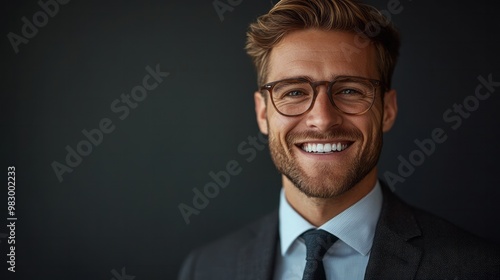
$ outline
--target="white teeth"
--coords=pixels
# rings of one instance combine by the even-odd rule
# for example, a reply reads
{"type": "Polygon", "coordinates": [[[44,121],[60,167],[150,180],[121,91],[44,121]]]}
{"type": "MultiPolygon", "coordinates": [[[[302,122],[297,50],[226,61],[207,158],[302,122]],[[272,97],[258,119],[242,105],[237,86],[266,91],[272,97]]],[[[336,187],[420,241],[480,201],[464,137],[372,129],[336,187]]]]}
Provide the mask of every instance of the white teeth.
{"type": "Polygon", "coordinates": [[[330,144],[325,144],[324,147],[324,151],[325,153],[333,151],[332,150],[332,145],[330,144]]]}
{"type": "Polygon", "coordinates": [[[302,149],[307,152],[312,153],[327,153],[341,151],[345,150],[348,146],[347,144],[343,144],[339,142],[337,143],[329,144],[331,143],[324,144],[320,143],[316,144],[307,143],[302,145],[302,149]]]}
{"type": "Polygon", "coordinates": [[[317,144],[317,152],[323,152],[324,151],[324,147],[323,144],[317,144]]]}

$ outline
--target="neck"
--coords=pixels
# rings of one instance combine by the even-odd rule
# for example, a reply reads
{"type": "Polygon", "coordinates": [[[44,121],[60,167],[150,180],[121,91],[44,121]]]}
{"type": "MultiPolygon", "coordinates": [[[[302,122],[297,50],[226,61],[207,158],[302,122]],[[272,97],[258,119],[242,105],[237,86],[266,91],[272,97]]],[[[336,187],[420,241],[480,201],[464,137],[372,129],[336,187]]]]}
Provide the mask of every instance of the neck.
{"type": "Polygon", "coordinates": [[[308,197],[293,185],[294,184],[283,175],[283,185],[285,197],[290,205],[305,219],[314,226],[319,227],[357,202],[368,194],[375,186],[377,179],[377,168],[375,167],[359,182],[349,190],[335,197],[327,198],[322,198],[308,197]]]}

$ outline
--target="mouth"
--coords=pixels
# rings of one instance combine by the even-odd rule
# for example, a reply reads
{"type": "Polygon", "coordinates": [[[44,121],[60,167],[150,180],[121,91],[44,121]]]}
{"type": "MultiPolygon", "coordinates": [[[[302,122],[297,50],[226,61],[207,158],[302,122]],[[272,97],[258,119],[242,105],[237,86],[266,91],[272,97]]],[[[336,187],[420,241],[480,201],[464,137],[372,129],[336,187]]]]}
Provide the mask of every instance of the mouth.
{"type": "Polygon", "coordinates": [[[348,148],[352,143],[353,142],[349,142],[341,141],[343,142],[329,143],[325,143],[309,142],[303,143],[298,145],[302,150],[308,153],[315,154],[329,154],[341,152],[348,148]]]}

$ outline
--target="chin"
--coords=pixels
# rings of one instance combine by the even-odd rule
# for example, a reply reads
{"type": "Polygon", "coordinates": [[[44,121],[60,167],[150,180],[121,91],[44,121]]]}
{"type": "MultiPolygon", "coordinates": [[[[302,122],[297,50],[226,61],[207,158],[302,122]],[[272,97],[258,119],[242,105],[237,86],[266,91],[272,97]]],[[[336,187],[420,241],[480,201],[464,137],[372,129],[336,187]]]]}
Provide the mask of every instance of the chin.
{"type": "Polygon", "coordinates": [[[333,198],[338,197],[345,193],[354,187],[356,184],[351,182],[346,178],[335,178],[313,177],[309,177],[293,178],[290,176],[285,175],[292,183],[296,188],[309,197],[320,198],[333,198]]]}

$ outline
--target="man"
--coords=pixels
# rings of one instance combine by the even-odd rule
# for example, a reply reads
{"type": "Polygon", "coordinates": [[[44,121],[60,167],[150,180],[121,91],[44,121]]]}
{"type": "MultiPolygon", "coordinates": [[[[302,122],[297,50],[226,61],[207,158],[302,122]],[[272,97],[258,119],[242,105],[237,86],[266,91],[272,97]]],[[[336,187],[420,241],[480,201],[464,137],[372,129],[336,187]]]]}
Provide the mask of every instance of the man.
{"type": "Polygon", "coordinates": [[[269,147],[273,161],[282,175],[283,182],[279,210],[241,230],[191,253],[183,265],[179,279],[500,279],[500,252],[493,246],[424,211],[409,206],[393,195],[384,184],[377,179],[377,163],[382,147],[382,135],[392,127],[397,113],[396,91],[391,88],[391,79],[399,51],[399,34],[375,8],[357,2],[344,0],[282,0],[250,26],[247,43],[247,51],[256,65],[260,90],[254,94],[257,121],[261,132],[269,136],[269,147]]]}

